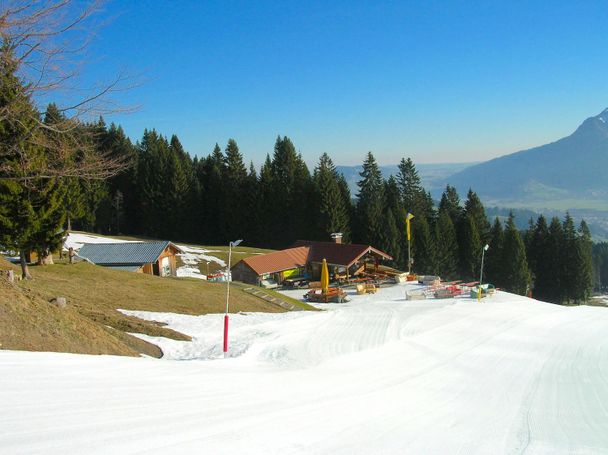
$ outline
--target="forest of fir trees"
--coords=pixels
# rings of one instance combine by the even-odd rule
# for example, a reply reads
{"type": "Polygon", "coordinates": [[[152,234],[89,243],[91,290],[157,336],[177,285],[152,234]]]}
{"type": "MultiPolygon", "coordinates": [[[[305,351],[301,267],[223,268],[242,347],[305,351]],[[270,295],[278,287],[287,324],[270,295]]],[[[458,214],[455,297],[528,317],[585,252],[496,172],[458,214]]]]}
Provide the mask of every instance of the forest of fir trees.
{"type": "Polygon", "coordinates": [[[447,186],[438,203],[434,202],[429,192],[424,189],[412,159],[401,159],[396,176],[384,178],[371,151],[365,157],[356,195],[351,195],[347,183],[327,154],[323,154],[311,172],[289,137],[279,137],[258,172],[253,164],[246,166],[236,141],[230,138],[223,150],[217,143],[208,156],[191,158],[175,135],[169,139],[152,130],[146,130],[140,141],[133,145],[119,126],[107,126],[101,121],[89,127],[99,130],[100,147],[106,147],[133,163],[129,169],[106,182],[84,183],[80,191],[73,192],[66,207],[73,227],[109,234],[127,234],[184,241],[201,244],[224,244],[234,238],[245,238],[249,245],[274,249],[289,247],[298,239],[329,240],[332,232],[343,232],[345,242],[369,244],[393,255],[393,267],[407,269],[406,214],[412,212],[412,244],[413,270],[420,274],[436,274],[445,279],[479,280],[482,247],[487,244],[484,272],[487,281],[500,288],[520,294],[532,294],[539,299],[559,303],[579,303],[589,298],[594,282],[593,244],[586,223],[575,226],[571,217],[547,220],[541,214],[524,233],[517,229],[512,215],[505,220],[494,219],[490,224],[478,195],[470,189],[463,202],[454,187],[447,186]]]}
{"type": "MultiPolygon", "coordinates": [[[[33,203],[45,216],[20,244],[39,251],[41,257],[57,248],[62,238],[61,229],[77,229],[108,234],[125,234],[210,245],[225,244],[232,239],[243,238],[252,246],[275,249],[290,247],[297,239],[330,240],[332,232],[343,232],[343,241],[371,245],[389,253],[394,259],[392,266],[407,270],[407,242],[405,220],[408,213],[412,213],[412,247],[413,269],[416,273],[440,275],[444,280],[479,280],[482,247],[490,245],[485,257],[484,278],[498,287],[519,294],[531,293],[540,299],[558,303],[579,303],[589,298],[595,276],[601,277],[601,264],[608,262],[608,248],[593,244],[585,221],[576,228],[571,217],[531,220],[529,229],[521,233],[516,227],[512,215],[502,221],[497,218],[490,224],[478,195],[470,189],[463,202],[454,188],[448,185],[437,204],[423,187],[412,159],[401,159],[397,175],[384,179],[372,152],[368,153],[363,163],[357,194],[351,195],[346,181],[327,154],[323,154],[311,172],[289,137],[279,137],[258,172],[253,163],[246,167],[237,142],[230,138],[223,150],[217,143],[208,156],[190,157],[174,134],[170,139],[148,129],[134,145],[120,127],[100,121],[79,126],[96,140],[95,146],[107,154],[130,164],[123,172],[107,180],[67,178],[49,180],[38,192],[40,200],[33,203]]],[[[20,243],[10,242],[10,213],[0,219],[5,221],[3,247],[14,247],[20,243]]],[[[62,115],[51,104],[43,116],[45,122],[57,121],[62,115]]],[[[17,196],[2,185],[0,195],[4,203],[17,196]]]]}

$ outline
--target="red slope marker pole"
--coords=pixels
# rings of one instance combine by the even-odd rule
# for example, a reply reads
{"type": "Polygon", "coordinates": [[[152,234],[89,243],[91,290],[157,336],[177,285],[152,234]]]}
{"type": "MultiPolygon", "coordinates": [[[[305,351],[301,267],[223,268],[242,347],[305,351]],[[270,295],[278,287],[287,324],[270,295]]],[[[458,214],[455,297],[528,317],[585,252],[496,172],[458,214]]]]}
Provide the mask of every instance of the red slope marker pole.
{"type": "Polygon", "coordinates": [[[227,357],[228,349],[228,334],[229,322],[229,318],[228,314],[225,314],[224,321],[224,332],[223,347],[224,357],[227,357]]]}

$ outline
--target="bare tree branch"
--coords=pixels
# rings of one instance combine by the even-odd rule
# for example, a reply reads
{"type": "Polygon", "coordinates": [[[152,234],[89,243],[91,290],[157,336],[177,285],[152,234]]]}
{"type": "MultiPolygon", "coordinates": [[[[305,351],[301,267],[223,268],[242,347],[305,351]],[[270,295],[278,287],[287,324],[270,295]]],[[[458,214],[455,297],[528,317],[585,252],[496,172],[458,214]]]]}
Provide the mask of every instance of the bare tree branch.
{"type": "Polygon", "coordinates": [[[7,0],[0,3],[0,58],[10,58],[2,54],[10,50],[12,64],[16,65],[23,89],[23,97],[41,105],[50,101],[61,102],[56,108],[66,119],[53,123],[46,123],[38,112],[24,112],[17,103],[0,104],[0,123],[17,126],[23,131],[27,131],[23,138],[31,145],[42,147],[47,153],[43,164],[20,149],[19,142],[0,144],[0,180],[26,181],[35,178],[74,177],[88,179],[104,179],[114,176],[131,164],[96,149],[96,142],[89,133],[85,123],[96,117],[113,113],[133,111],[135,107],[122,107],[110,97],[116,93],[131,89],[138,84],[121,72],[107,82],[88,87],[79,80],[80,71],[86,64],[88,46],[97,27],[94,18],[101,8],[101,0],[7,0]],[[19,156],[19,173],[2,158],[19,156]]]}

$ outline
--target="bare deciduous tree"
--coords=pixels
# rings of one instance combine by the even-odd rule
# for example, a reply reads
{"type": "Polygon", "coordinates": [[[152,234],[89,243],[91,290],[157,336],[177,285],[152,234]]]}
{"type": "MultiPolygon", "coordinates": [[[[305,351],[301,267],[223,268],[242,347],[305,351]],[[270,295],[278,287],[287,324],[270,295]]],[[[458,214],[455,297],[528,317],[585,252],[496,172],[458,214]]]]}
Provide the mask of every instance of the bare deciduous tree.
{"type": "Polygon", "coordinates": [[[87,49],[95,32],[101,25],[94,19],[102,6],[98,0],[87,2],[76,0],[8,0],[0,3],[0,56],[3,65],[14,65],[25,96],[39,106],[45,105],[51,101],[57,104],[61,117],[52,123],[43,122],[44,112],[25,112],[17,102],[0,105],[0,123],[23,125],[23,115],[29,115],[27,133],[24,138],[28,145],[42,147],[46,152],[45,160],[27,154],[27,147],[17,148],[14,141],[0,143],[0,179],[26,182],[34,178],[74,177],[89,179],[105,179],[115,175],[129,165],[124,159],[112,156],[95,147],[94,132],[90,129],[82,128],[82,122],[110,113],[122,112],[129,109],[119,108],[111,95],[132,87],[134,82],[121,73],[108,80],[87,87],[81,76],[87,61],[87,49]],[[19,159],[18,171],[3,158],[18,155],[19,159]]]}

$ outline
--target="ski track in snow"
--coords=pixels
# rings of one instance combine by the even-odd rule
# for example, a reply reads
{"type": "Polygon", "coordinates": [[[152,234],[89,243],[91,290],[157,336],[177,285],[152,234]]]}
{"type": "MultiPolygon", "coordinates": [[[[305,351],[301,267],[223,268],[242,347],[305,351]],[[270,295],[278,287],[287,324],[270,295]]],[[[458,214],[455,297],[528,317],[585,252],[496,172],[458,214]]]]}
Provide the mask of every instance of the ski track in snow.
{"type": "MultiPolygon", "coordinates": [[[[193,336],[192,343],[137,335],[158,344],[165,354],[164,360],[5,351],[0,353],[0,452],[4,454],[105,453],[136,454],[198,453],[221,454],[263,453],[400,454],[603,454],[608,453],[608,309],[593,307],[560,307],[501,292],[479,303],[471,299],[404,301],[405,290],[412,285],[397,285],[368,296],[351,295],[351,303],[319,306],[327,311],[272,314],[248,313],[230,315],[230,358],[224,359],[221,351],[223,315],[194,316],[125,311],[130,314],[167,323],[169,327],[193,336]]],[[[304,291],[288,293],[299,298],[304,291]]]]}

